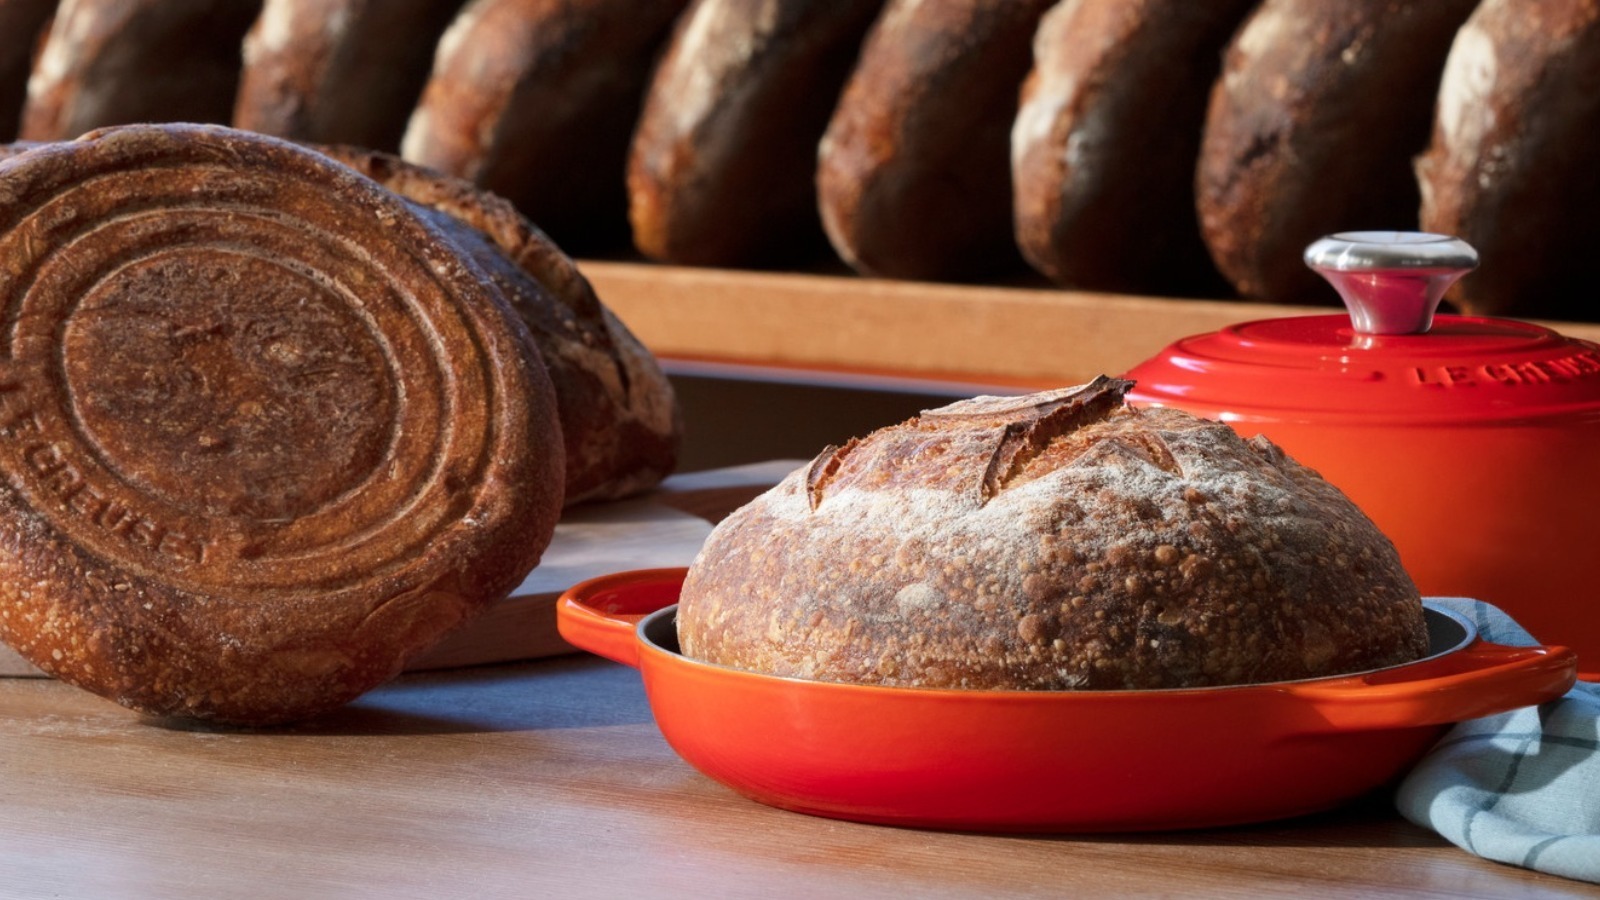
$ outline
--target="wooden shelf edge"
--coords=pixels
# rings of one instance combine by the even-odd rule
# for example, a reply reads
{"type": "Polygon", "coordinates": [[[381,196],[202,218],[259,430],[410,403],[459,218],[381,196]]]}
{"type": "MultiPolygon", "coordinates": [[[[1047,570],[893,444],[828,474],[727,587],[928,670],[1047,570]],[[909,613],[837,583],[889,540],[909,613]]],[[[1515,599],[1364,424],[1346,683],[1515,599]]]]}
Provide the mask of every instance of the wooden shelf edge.
{"type": "MultiPolygon", "coordinates": [[[[1132,296],[1038,288],[916,283],[850,276],[716,270],[642,263],[588,260],[579,264],[601,298],[658,357],[676,359],[984,384],[1059,385],[1126,371],[1180,338],[1248,320],[1332,312],[1336,307],[1300,307],[1249,302],[1132,296]]],[[[1600,323],[1544,323],[1570,336],[1600,341],[1600,323]]]]}

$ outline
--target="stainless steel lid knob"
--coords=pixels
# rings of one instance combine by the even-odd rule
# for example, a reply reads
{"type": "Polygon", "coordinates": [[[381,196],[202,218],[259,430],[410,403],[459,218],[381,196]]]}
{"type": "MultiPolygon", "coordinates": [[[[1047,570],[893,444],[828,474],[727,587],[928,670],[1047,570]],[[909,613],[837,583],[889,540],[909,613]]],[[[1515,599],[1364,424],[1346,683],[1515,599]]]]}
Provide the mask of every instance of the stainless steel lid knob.
{"type": "Polygon", "coordinates": [[[1363,231],[1335,234],[1312,243],[1304,253],[1304,261],[1334,286],[1348,310],[1356,333],[1380,335],[1415,334],[1427,332],[1446,289],[1478,265],[1478,253],[1468,243],[1452,236],[1418,232],[1384,231],[1363,231]]]}

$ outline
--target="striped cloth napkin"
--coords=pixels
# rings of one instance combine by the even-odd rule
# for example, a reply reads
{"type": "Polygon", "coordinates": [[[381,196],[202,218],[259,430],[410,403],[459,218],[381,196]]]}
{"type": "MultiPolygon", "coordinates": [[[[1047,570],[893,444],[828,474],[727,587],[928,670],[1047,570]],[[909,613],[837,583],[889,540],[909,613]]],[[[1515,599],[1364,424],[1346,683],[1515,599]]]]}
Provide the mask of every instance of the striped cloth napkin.
{"type": "MultiPolygon", "coordinates": [[[[1578,880],[1600,883],[1600,684],[1580,682],[1566,695],[1543,705],[1464,722],[1452,728],[1400,784],[1397,807],[1408,820],[1432,829],[1467,851],[1485,858],[1578,880]]],[[[1531,645],[1539,642],[1492,604],[1472,600],[1449,599],[1437,602],[1473,620],[1484,639],[1507,645],[1531,645]]]]}

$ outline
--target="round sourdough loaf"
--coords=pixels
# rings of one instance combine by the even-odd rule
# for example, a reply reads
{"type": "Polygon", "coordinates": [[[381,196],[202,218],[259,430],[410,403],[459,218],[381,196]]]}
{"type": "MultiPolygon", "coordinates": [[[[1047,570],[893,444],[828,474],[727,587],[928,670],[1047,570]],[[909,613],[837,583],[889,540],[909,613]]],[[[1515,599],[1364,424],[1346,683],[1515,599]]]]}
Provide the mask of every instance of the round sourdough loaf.
{"type": "Polygon", "coordinates": [[[340,705],[396,674],[408,658],[515,587],[538,560],[552,533],[561,503],[562,451],[551,385],[528,333],[477,266],[417,208],[342,164],[287,142],[214,126],[129,126],[37,148],[0,163],[0,248],[11,276],[1,281],[0,358],[0,637],[45,671],[140,711],[245,724],[290,721],[340,705]]]}
{"type": "Polygon", "coordinates": [[[1420,598],[1390,543],[1341,492],[1261,438],[1246,442],[1227,426],[1173,410],[1128,408],[1121,400],[1130,383],[1101,378],[1091,384],[1031,396],[966,400],[831,449],[719,525],[687,574],[677,619],[682,650],[696,659],[765,673],[827,681],[967,689],[1159,689],[1288,680],[1375,668],[1414,660],[1427,648],[1420,598]]]}

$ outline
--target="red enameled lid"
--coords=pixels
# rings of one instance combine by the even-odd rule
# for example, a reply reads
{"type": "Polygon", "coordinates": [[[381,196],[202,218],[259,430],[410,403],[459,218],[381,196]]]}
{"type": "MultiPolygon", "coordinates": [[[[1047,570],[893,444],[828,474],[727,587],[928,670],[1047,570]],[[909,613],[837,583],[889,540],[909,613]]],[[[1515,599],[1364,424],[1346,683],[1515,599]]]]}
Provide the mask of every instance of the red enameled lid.
{"type": "Polygon", "coordinates": [[[1232,421],[1275,420],[1409,424],[1501,425],[1548,419],[1600,421],[1600,345],[1568,337],[1536,324],[1511,320],[1434,314],[1446,288],[1477,265],[1477,253],[1466,243],[1447,236],[1406,232],[1351,232],[1322,239],[1306,249],[1305,260],[1337,288],[1350,314],[1295,317],[1247,322],[1178,341],[1127,374],[1137,383],[1129,398],[1135,402],[1172,406],[1232,421]]]}

